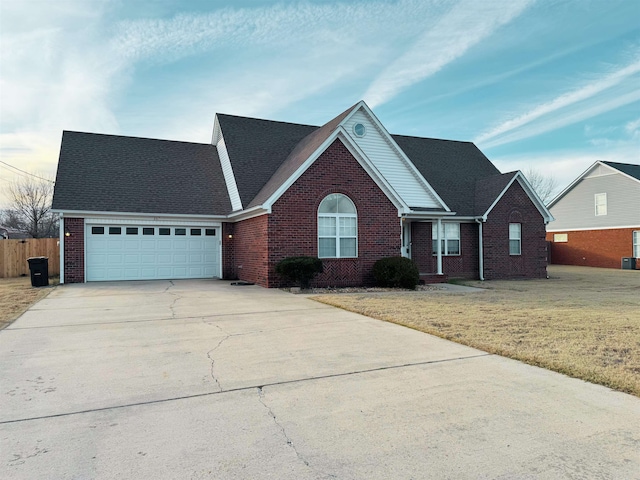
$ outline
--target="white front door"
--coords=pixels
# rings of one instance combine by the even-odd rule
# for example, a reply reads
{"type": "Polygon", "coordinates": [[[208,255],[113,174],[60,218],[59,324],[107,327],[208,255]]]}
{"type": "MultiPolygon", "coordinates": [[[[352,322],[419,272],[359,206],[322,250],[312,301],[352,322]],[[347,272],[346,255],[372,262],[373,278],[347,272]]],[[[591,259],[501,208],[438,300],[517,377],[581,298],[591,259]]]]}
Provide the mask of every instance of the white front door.
{"type": "Polygon", "coordinates": [[[196,226],[118,225],[97,225],[88,224],[86,228],[86,281],[206,278],[220,277],[220,228],[196,226]]]}

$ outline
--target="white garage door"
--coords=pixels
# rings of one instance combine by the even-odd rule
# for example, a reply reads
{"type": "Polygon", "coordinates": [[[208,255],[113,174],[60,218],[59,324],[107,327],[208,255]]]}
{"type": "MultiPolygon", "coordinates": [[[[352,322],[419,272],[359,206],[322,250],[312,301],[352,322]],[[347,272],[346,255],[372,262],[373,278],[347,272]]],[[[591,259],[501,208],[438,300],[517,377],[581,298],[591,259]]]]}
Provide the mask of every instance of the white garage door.
{"type": "Polygon", "coordinates": [[[171,279],[198,278],[211,278],[220,276],[220,229],[215,227],[187,226],[104,225],[94,225],[88,224],[86,232],[86,275],[88,281],[171,279]]]}

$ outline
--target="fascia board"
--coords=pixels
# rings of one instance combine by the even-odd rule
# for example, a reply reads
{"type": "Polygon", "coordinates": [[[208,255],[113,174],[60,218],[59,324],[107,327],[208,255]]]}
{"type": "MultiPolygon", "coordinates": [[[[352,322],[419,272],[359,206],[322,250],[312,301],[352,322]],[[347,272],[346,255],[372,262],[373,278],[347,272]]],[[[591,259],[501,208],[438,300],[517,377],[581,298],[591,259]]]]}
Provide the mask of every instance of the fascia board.
{"type": "Polygon", "coordinates": [[[346,116],[341,123],[343,127],[348,121],[359,109],[363,109],[365,113],[381,132],[391,146],[401,158],[423,186],[428,190],[446,211],[452,211],[449,207],[417,169],[413,163],[399,146],[381,122],[364,101],[360,101],[353,109],[351,113],[346,116]]]}
{"type": "Polygon", "coordinates": [[[640,230],[640,224],[635,225],[618,225],[614,226],[592,227],[574,227],[562,229],[546,229],[547,233],[553,233],[564,232],[568,233],[578,231],[606,230],[632,229],[636,229],[640,230]]]}
{"type": "Polygon", "coordinates": [[[516,181],[518,181],[541,214],[545,220],[545,224],[555,220],[551,213],[539,198],[520,171],[518,171],[505,187],[486,211],[481,218],[485,222],[489,214],[513,184],[516,181]]]}
{"type": "Polygon", "coordinates": [[[548,203],[548,208],[550,208],[554,205],[571,190],[573,189],[576,184],[580,181],[591,171],[598,165],[605,165],[600,161],[596,161],[590,166],[564,189],[553,199],[548,203]]]}
{"type": "Polygon", "coordinates": [[[640,183],[640,179],[634,177],[612,166],[608,165],[605,163],[600,161],[600,162],[603,166],[607,167],[612,170],[612,174],[619,174],[637,182],[640,183]]]}
{"type": "Polygon", "coordinates": [[[402,211],[410,211],[409,207],[402,201],[400,197],[386,181],[364,154],[349,136],[343,126],[339,125],[332,133],[282,185],[262,204],[262,208],[270,211],[273,205],[290,187],[317,159],[335,140],[339,138],[374,181],[385,193],[396,207],[402,211]]]}
{"type": "Polygon", "coordinates": [[[222,136],[221,128],[219,122],[217,113],[214,118],[214,124],[213,128],[211,144],[215,146],[222,136]]]}
{"type": "Polygon", "coordinates": [[[256,206],[246,210],[244,210],[230,214],[227,218],[231,221],[236,222],[260,216],[271,213],[271,208],[267,209],[260,206],[256,206]]]}
{"type": "Polygon", "coordinates": [[[53,209],[50,211],[64,215],[66,217],[78,217],[82,218],[89,217],[135,217],[147,219],[152,218],[156,218],[166,220],[174,219],[179,220],[190,219],[199,220],[222,221],[228,218],[228,215],[208,215],[186,214],[171,214],[153,213],[131,212],[99,211],[77,210],[71,210],[53,209]]]}

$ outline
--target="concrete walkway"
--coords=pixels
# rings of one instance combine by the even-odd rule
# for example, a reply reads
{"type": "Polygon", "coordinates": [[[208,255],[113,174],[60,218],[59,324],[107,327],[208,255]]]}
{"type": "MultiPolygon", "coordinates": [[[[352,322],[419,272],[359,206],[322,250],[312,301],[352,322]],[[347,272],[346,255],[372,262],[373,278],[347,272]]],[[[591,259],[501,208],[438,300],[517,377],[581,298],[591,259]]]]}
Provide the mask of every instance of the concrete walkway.
{"type": "Polygon", "coordinates": [[[102,478],[161,479],[470,479],[640,478],[640,399],[393,325],[319,304],[303,296],[252,286],[230,286],[228,282],[203,280],[113,283],[60,286],[0,334],[0,479],[102,478]]]}

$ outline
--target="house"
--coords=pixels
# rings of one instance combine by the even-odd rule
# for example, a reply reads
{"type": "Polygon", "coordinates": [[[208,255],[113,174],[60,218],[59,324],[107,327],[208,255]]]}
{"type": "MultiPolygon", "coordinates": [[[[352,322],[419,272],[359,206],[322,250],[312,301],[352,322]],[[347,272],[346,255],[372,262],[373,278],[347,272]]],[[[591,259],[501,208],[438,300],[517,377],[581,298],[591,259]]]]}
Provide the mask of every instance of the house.
{"type": "Polygon", "coordinates": [[[23,239],[30,238],[30,235],[28,233],[21,230],[1,225],[0,224],[0,240],[5,239],[23,239]]]}
{"type": "Polygon", "coordinates": [[[520,171],[501,174],[473,143],[390,135],[366,104],[360,101],[321,127],[216,114],[211,144],[203,144],[65,131],[62,140],[53,204],[61,219],[61,282],[116,280],[199,278],[239,279],[274,288],[282,283],[275,273],[275,263],[288,256],[306,255],[322,257],[325,271],[314,280],[319,287],[373,284],[372,266],[380,258],[400,255],[414,259],[424,280],[435,281],[453,277],[483,278],[541,278],[546,276],[545,224],[553,218],[520,171]]]}
{"type": "MultiPolygon", "coordinates": [[[[640,258],[640,165],[602,161],[597,161],[592,165],[549,203],[549,208],[556,220],[551,228],[547,229],[547,238],[551,246],[551,262],[555,264],[578,265],[608,268],[621,268],[623,258],[640,258]]],[[[640,267],[640,260],[636,264],[640,267]]]]}

